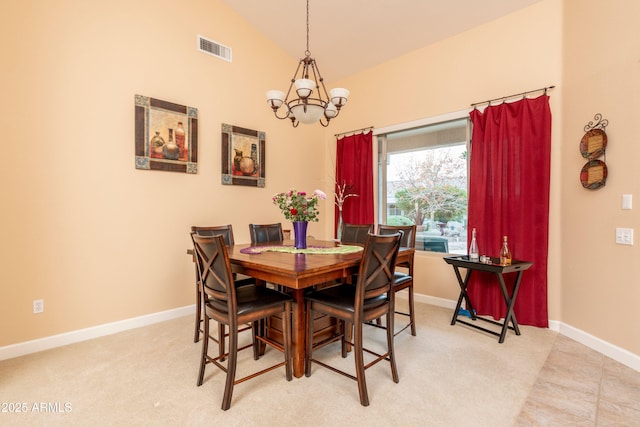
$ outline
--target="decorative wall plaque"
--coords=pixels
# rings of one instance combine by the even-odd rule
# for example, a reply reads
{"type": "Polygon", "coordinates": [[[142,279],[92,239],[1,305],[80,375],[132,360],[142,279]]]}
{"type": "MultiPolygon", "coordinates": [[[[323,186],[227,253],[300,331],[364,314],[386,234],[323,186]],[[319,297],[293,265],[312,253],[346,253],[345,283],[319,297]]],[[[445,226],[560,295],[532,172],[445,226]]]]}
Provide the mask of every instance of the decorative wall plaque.
{"type": "Polygon", "coordinates": [[[582,156],[588,160],[580,172],[580,180],[583,187],[589,189],[596,189],[605,185],[606,179],[608,174],[608,170],[605,162],[606,158],[605,154],[608,140],[605,130],[609,120],[602,119],[602,115],[598,113],[594,117],[595,123],[591,121],[584,128],[585,133],[581,140],[579,147],[582,156]],[[604,156],[604,160],[598,160],[600,156],[604,156]]]}

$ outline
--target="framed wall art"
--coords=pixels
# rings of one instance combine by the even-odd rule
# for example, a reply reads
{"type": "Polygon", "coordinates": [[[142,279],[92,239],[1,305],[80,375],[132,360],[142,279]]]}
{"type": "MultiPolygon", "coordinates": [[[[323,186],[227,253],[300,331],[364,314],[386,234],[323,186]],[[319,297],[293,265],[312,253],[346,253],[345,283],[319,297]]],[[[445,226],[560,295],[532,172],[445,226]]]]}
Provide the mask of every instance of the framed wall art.
{"type": "Polygon", "coordinates": [[[135,161],[136,169],[156,170],[189,173],[193,174],[197,173],[198,115],[198,109],[140,95],[135,95],[135,161]]]}
{"type": "Polygon", "coordinates": [[[265,187],[265,161],[266,157],[265,148],[265,141],[266,137],[264,132],[248,129],[227,124],[222,124],[222,184],[227,185],[238,185],[260,187],[265,187]]]}

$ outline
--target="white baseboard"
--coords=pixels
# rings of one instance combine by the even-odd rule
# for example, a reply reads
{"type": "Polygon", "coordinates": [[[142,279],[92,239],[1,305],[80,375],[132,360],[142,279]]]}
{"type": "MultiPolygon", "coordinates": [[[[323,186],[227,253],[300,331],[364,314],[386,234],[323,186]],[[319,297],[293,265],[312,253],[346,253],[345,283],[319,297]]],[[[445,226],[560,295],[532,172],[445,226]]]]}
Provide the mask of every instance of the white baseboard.
{"type": "Polygon", "coordinates": [[[633,369],[640,372],[640,356],[622,348],[614,345],[574,327],[560,322],[559,333],[560,333],[580,343],[633,369]]]}
{"type": "Polygon", "coordinates": [[[416,302],[420,302],[440,307],[447,308],[454,310],[456,306],[457,301],[442,298],[419,294],[415,294],[414,297],[416,302]]]}
{"type": "MultiPolygon", "coordinates": [[[[183,307],[88,328],[7,346],[0,347],[0,360],[4,360],[57,347],[116,333],[165,321],[195,313],[195,305],[183,307]]],[[[549,320],[549,329],[558,332],[635,370],[640,372],[640,356],[598,338],[572,326],[559,321],[549,320]]],[[[415,301],[445,308],[454,309],[456,305],[456,301],[420,294],[414,294],[415,301]]],[[[398,293],[399,298],[406,299],[406,292],[398,293]]]]}
{"type": "Polygon", "coordinates": [[[192,305],[124,320],[101,325],[43,338],[11,345],[0,347],[0,360],[4,360],[49,349],[108,335],[157,323],[188,315],[195,313],[195,304],[192,305]]]}
{"type": "MultiPolygon", "coordinates": [[[[572,339],[606,356],[635,370],[640,372],[640,356],[605,341],[572,326],[556,320],[549,320],[549,329],[555,331],[572,339]]],[[[444,299],[421,294],[414,294],[415,302],[420,302],[429,304],[454,310],[457,302],[453,300],[444,299]]],[[[407,299],[407,292],[398,293],[398,297],[402,299],[407,299]]]]}

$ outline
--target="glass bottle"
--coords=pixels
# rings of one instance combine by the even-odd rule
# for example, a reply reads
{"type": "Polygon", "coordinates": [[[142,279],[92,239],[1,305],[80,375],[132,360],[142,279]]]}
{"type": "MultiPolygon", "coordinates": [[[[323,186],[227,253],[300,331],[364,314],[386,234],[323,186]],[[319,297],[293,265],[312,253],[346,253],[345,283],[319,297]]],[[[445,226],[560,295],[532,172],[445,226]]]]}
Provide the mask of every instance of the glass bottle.
{"type": "Polygon", "coordinates": [[[173,134],[174,136],[173,128],[168,128],[169,134],[167,143],[163,147],[163,155],[165,159],[174,160],[179,160],[179,151],[178,146],[174,143],[173,134]]]}
{"type": "Polygon", "coordinates": [[[476,230],[474,227],[472,230],[472,239],[469,248],[469,260],[472,261],[478,261],[479,259],[479,255],[478,246],[476,240],[476,230]]]}
{"type": "Polygon", "coordinates": [[[175,141],[177,146],[179,150],[179,158],[181,159],[186,158],[185,135],[184,127],[182,122],[178,122],[177,127],[175,130],[175,141]]]}
{"type": "Polygon", "coordinates": [[[160,137],[160,132],[156,130],[155,136],[151,138],[150,143],[150,151],[151,149],[150,157],[162,157],[163,153],[163,147],[165,144],[165,142],[161,135],[160,137]]]}
{"type": "Polygon", "coordinates": [[[502,246],[500,250],[500,265],[504,266],[511,265],[512,259],[512,255],[507,242],[507,236],[504,236],[502,246]]]}

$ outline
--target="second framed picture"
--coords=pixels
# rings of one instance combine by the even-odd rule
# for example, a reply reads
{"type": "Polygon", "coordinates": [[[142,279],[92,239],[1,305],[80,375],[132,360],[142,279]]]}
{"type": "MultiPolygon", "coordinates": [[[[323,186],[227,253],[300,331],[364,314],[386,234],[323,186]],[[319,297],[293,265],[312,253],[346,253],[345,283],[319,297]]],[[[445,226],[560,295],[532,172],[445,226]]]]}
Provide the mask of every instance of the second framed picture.
{"type": "Polygon", "coordinates": [[[227,124],[222,124],[222,184],[227,185],[238,185],[260,187],[265,187],[265,161],[266,157],[265,148],[265,143],[266,137],[264,132],[248,129],[227,124]]]}

